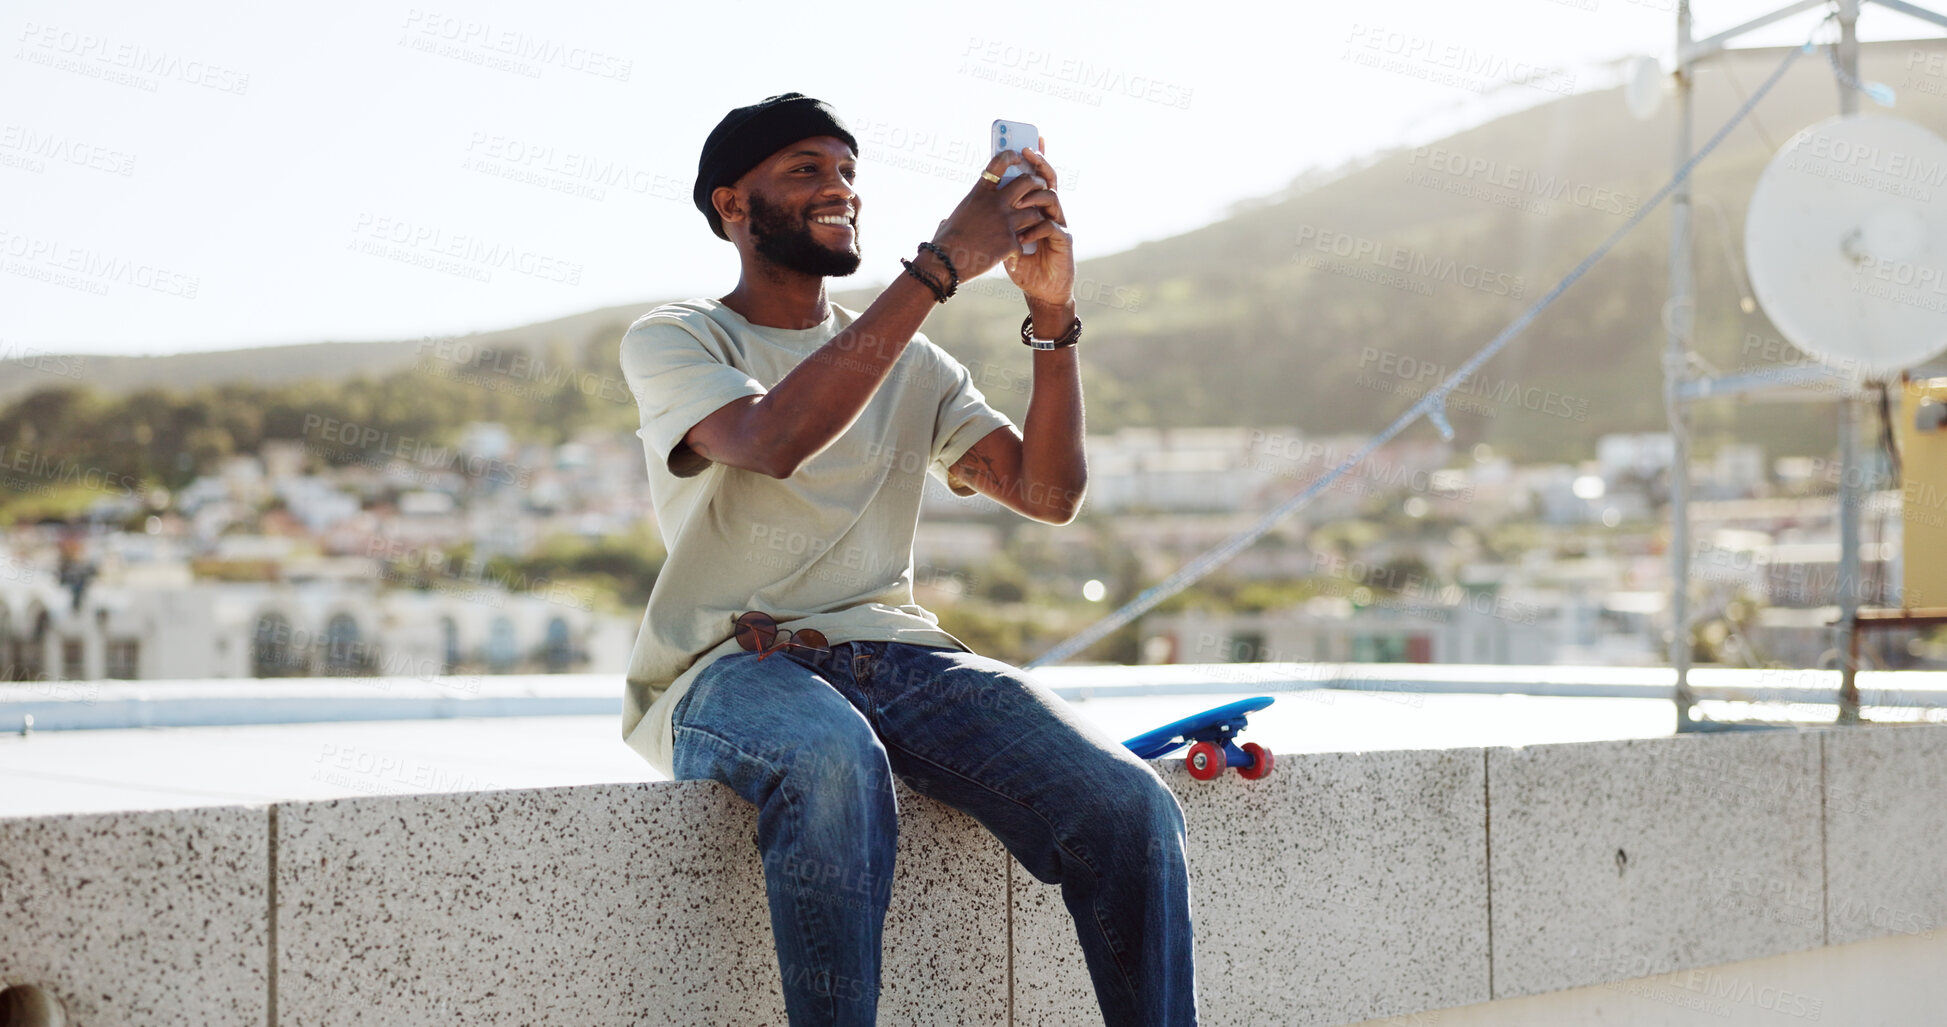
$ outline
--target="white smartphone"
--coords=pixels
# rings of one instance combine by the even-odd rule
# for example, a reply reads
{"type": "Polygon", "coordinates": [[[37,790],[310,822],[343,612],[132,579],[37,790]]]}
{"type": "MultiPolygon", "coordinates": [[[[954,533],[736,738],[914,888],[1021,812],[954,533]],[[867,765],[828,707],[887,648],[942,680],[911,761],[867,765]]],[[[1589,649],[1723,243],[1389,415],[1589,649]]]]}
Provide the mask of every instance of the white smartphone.
{"type": "MultiPolygon", "coordinates": [[[[1037,128],[1029,123],[997,119],[993,122],[991,131],[992,145],[990,156],[1008,150],[1019,150],[1026,147],[1040,148],[1040,139],[1037,128]]],[[[1028,171],[1028,166],[1024,163],[1011,165],[1003,172],[997,187],[1003,186],[1015,177],[1028,171]]],[[[1031,256],[1036,250],[1036,243],[1029,242],[1022,245],[1021,253],[1031,256]]]]}

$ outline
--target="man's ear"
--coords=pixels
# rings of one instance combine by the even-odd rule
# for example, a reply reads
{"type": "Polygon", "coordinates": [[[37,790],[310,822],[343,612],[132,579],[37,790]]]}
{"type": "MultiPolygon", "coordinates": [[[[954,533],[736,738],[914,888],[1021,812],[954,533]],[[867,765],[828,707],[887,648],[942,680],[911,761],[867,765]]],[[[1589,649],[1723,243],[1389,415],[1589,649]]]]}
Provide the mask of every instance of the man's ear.
{"type": "Polygon", "coordinates": [[[743,221],[745,217],[743,200],[734,187],[720,186],[712,191],[711,200],[721,221],[726,224],[743,221]]]}

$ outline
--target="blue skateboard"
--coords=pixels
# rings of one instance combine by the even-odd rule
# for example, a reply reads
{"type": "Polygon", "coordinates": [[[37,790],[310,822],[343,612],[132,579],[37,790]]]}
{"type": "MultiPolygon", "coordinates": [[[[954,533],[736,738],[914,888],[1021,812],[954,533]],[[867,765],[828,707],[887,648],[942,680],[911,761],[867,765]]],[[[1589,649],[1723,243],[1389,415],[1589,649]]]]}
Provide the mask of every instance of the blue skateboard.
{"type": "Polygon", "coordinates": [[[1273,753],[1255,743],[1234,744],[1233,737],[1246,727],[1248,715],[1268,707],[1275,701],[1273,697],[1256,697],[1227,704],[1171,723],[1127,740],[1124,744],[1140,758],[1147,760],[1161,758],[1186,745],[1190,747],[1185,757],[1186,768],[1192,777],[1201,780],[1214,780],[1228,767],[1235,767],[1241,776],[1250,779],[1264,778],[1273,770],[1273,753]]]}

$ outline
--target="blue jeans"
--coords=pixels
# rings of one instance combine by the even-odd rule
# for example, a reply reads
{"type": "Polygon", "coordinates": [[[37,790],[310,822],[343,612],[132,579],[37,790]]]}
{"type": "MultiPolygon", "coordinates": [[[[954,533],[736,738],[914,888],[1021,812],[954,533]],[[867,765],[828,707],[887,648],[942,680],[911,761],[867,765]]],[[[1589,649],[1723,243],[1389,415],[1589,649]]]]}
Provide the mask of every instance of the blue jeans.
{"type": "Polygon", "coordinates": [[[792,1026],[874,1024],[880,983],[881,936],[891,886],[897,828],[892,774],[913,790],[965,812],[989,829],[1037,880],[1060,884],[1108,1027],[1190,1027],[1196,1020],[1184,823],[1179,803],[1150,766],[1074,714],[1063,700],[1013,666],[953,649],[864,640],[833,646],[829,654],[796,649],[722,656],[699,675],[673,712],[675,777],[719,780],[757,807],[759,845],[787,1012],[792,1026]]]}

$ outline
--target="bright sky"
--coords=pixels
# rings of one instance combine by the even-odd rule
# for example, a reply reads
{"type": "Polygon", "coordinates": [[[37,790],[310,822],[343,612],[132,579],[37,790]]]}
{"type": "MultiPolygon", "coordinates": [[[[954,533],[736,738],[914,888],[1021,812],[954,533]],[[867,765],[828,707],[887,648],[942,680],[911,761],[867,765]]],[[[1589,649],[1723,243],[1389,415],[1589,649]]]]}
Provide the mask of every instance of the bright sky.
{"type": "MultiPolygon", "coordinates": [[[[1033,122],[1045,137],[1081,257],[1110,253],[1212,222],[1240,199],[1276,192],[1297,174],[1393,145],[1424,141],[1505,110],[1614,84],[1613,61],[1642,53],[1670,63],[1674,0],[1365,0],[1359,4],[1202,2],[943,6],[876,0],[845,5],[517,3],[353,0],[325,5],[7,0],[0,20],[0,359],[33,352],[160,353],[336,339],[398,339],[507,327],[609,305],[726,291],[736,282],[736,257],[691,204],[690,188],[702,139],[727,110],[793,89],[832,102],[860,140],[863,269],[843,286],[887,281],[975,180],[994,117],[1033,122]]],[[[1937,35],[1924,23],[1868,6],[1860,34],[1869,40],[1937,35]]],[[[1706,0],[1698,5],[1701,36],[1781,3],[1706,0]]],[[[1806,13],[1749,40],[1751,45],[1801,42],[1819,15],[1806,13]]]]}

